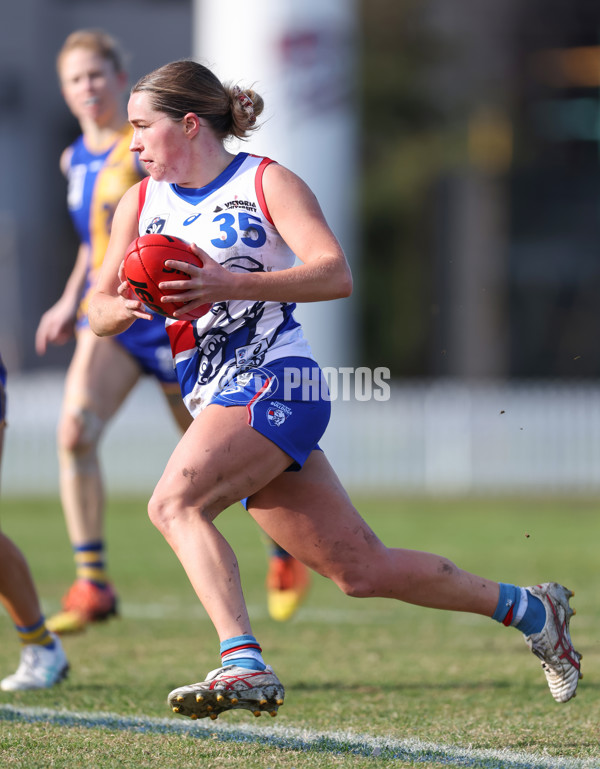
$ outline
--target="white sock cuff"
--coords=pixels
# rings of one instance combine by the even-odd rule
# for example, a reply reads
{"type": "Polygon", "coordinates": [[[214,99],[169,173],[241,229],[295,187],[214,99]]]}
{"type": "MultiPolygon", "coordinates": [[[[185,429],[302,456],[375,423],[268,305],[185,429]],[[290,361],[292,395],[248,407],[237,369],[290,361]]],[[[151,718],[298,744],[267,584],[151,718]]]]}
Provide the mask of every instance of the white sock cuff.
{"type": "Polygon", "coordinates": [[[261,652],[256,649],[248,648],[242,648],[234,651],[230,653],[225,651],[221,656],[223,666],[224,664],[235,664],[235,660],[240,658],[253,659],[263,664],[264,662],[261,652]]]}
{"type": "Polygon", "coordinates": [[[528,594],[525,588],[521,587],[520,590],[521,592],[519,605],[518,610],[511,623],[512,626],[516,626],[523,618],[526,611],[528,607],[528,594]]]}

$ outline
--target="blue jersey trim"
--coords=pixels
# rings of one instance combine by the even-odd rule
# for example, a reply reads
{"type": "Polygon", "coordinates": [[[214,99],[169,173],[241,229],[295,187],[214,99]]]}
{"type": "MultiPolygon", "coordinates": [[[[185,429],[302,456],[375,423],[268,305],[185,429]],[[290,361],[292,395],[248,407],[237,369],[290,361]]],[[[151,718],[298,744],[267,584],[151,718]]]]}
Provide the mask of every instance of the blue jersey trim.
{"type": "Polygon", "coordinates": [[[172,191],[180,198],[193,205],[197,205],[201,202],[216,190],[225,185],[233,176],[237,171],[248,155],[248,153],[239,153],[229,165],[222,171],[220,175],[207,185],[200,188],[190,188],[182,187],[176,184],[169,184],[172,191]]]}

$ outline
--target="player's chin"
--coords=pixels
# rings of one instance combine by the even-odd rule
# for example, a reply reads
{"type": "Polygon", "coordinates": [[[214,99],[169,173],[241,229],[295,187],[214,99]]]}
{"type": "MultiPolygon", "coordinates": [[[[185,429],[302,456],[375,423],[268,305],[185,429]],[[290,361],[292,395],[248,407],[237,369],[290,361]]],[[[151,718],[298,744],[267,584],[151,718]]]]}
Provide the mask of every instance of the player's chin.
{"type": "Polygon", "coordinates": [[[144,167],[146,171],[151,177],[156,179],[156,175],[159,170],[152,161],[146,160],[142,161],[144,167]]]}
{"type": "Polygon", "coordinates": [[[146,171],[154,181],[161,182],[165,182],[170,183],[174,181],[174,180],[170,178],[168,173],[166,169],[162,166],[157,166],[153,161],[149,161],[145,163],[146,171]]]}

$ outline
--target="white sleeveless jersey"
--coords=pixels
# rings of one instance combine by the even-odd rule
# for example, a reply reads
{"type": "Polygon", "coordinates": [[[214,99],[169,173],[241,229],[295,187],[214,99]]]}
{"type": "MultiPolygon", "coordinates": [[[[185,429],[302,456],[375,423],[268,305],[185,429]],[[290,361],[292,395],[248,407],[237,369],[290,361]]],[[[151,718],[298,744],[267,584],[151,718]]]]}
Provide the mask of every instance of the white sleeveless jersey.
{"type": "MultiPolygon", "coordinates": [[[[147,179],[140,190],[139,233],[164,233],[195,243],[229,271],[270,272],[292,267],[296,258],[276,230],[268,211],[262,190],[262,174],[271,159],[240,153],[224,171],[208,185],[197,190],[147,179]]],[[[312,358],[310,348],[303,336],[301,327],[292,315],[296,304],[284,302],[234,300],[215,303],[208,314],[193,322],[167,319],[166,324],[184,401],[193,415],[206,406],[236,375],[249,368],[263,366],[274,360],[289,356],[312,358]]]]}

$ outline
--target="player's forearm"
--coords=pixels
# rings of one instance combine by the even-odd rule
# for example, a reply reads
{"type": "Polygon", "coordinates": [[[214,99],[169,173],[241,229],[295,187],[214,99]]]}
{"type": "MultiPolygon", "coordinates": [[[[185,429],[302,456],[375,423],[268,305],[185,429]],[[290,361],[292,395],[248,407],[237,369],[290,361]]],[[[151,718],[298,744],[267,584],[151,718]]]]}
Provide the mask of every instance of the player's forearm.
{"type": "Polygon", "coordinates": [[[76,311],[85,289],[87,270],[87,255],[82,245],[79,250],[78,256],[72,271],[67,280],[61,296],[61,303],[72,306],[74,311],[76,311]]]}
{"type": "Polygon", "coordinates": [[[70,308],[71,312],[75,315],[84,292],[85,280],[73,280],[70,278],[67,282],[60,298],[61,305],[70,308]]]}
{"type": "Polygon", "coordinates": [[[101,292],[96,292],[91,298],[88,311],[88,317],[91,329],[96,335],[101,337],[119,334],[129,328],[135,319],[131,314],[126,311],[119,297],[108,295],[101,292]]]}
{"type": "Polygon", "coordinates": [[[301,302],[325,301],[348,297],[352,291],[352,275],[345,260],[325,255],[323,257],[280,271],[264,273],[248,273],[236,275],[236,284],[233,299],[255,299],[264,301],[301,302]]]}

